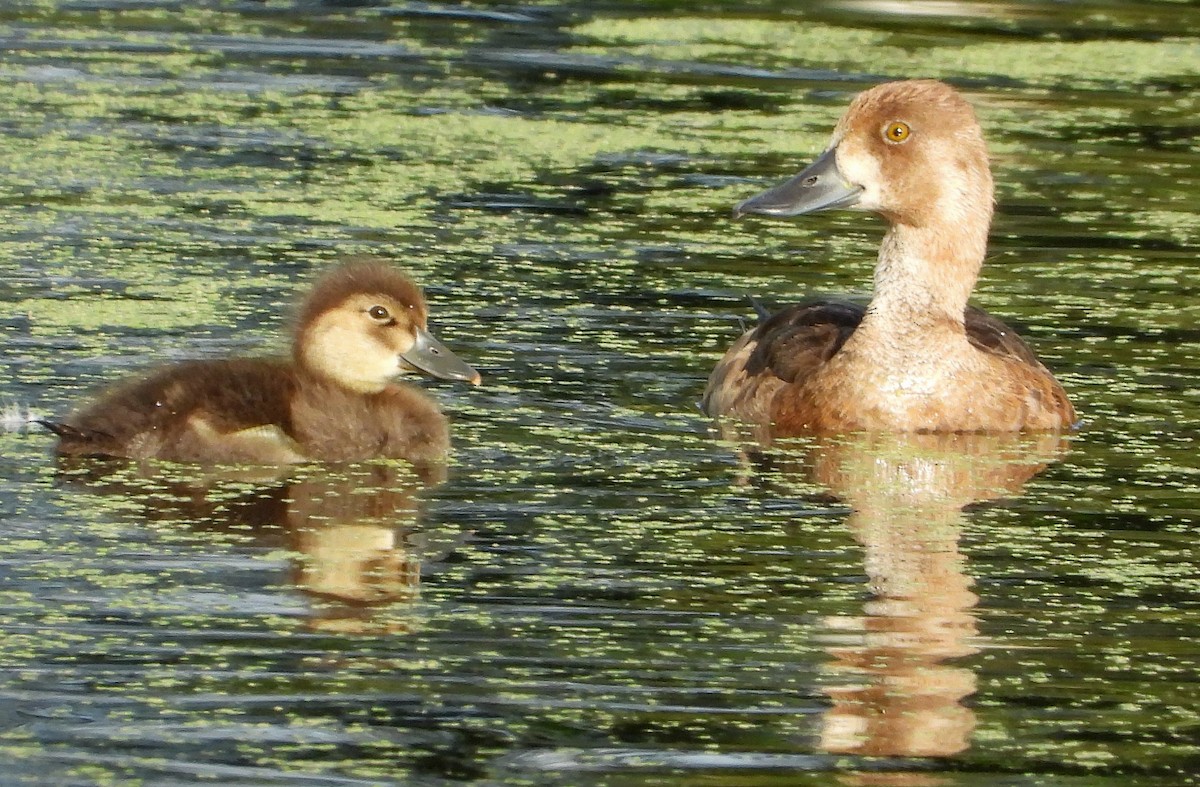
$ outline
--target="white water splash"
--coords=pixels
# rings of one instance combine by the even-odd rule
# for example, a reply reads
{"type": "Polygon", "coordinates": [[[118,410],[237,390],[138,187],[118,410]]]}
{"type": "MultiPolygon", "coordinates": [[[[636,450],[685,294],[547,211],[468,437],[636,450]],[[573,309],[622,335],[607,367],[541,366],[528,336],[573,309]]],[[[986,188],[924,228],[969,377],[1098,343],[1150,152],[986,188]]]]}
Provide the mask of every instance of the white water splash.
{"type": "Polygon", "coordinates": [[[44,419],[48,415],[36,411],[32,408],[17,402],[11,402],[0,405],[0,432],[19,432],[27,430],[31,424],[40,419],[44,419]]]}

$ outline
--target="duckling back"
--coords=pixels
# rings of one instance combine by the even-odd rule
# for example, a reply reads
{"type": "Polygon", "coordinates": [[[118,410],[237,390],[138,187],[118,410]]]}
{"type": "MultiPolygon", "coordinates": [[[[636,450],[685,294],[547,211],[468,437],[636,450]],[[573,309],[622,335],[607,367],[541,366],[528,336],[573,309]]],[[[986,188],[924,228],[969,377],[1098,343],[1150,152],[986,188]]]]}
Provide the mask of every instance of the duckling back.
{"type": "Polygon", "coordinates": [[[94,403],[58,424],[48,424],[60,437],[58,451],[61,455],[118,457],[225,464],[287,464],[308,461],[356,461],[378,457],[401,458],[421,465],[444,460],[450,445],[448,421],[432,399],[412,386],[395,383],[379,394],[363,395],[300,373],[289,363],[260,358],[187,362],[167,367],[149,376],[120,384],[94,403]]]}
{"type": "Polygon", "coordinates": [[[290,364],[260,358],[185,362],[165,367],[142,378],[128,380],[113,387],[100,398],[57,424],[47,424],[60,438],[59,455],[104,456],[198,462],[236,463],[249,461],[274,463],[299,461],[302,456],[293,438],[290,403],[298,386],[290,364]]]}

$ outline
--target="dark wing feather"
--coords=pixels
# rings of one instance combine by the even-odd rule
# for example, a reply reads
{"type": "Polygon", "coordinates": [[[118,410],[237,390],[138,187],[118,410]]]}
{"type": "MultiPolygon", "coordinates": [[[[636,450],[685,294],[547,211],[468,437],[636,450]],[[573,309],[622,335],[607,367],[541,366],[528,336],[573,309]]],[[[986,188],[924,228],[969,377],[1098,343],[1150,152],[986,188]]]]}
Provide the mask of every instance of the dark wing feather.
{"type": "Polygon", "coordinates": [[[1076,413],[1064,389],[1024,340],[1009,326],[978,308],[968,306],[965,313],[965,326],[969,342],[979,350],[1000,358],[1012,364],[1020,370],[1017,377],[1025,382],[1024,404],[1029,418],[1041,423],[1049,418],[1052,424],[1042,428],[1072,428],[1076,423],[1076,413]]]}
{"type": "Polygon", "coordinates": [[[964,315],[965,327],[968,339],[976,349],[994,355],[1010,359],[1031,367],[1038,368],[1042,366],[1034,352],[1011,327],[979,308],[968,305],[964,315]]]}
{"type": "Polygon", "coordinates": [[[702,402],[705,412],[713,416],[732,416],[752,422],[768,422],[771,416],[770,401],[781,386],[801,381],[838,352],[860,323],[865,312],[865,306],[845,301],[814,301],[791,306],[770,316],[739,338],[718,364],[711,375],[702,402]]]}

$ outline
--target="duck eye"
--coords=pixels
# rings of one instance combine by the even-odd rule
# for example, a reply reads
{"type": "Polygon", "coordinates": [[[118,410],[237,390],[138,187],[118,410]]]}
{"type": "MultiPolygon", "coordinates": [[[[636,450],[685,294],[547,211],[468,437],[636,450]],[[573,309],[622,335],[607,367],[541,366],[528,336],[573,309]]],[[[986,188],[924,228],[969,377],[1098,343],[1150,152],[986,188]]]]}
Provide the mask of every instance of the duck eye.
{"type": "Polygon", "coordinates": [[[908,124],[901,121],[895,121],[888,124],[884,130],[884,137],[888,142],[899,143],[906,141],[911,134],[911,130],[908,124]]]}
{"type": "Polygon", "coordinates": [[[369,316],[373,319],[381,322],[390,319],[390,313],[384,306],[376,305],[369,308],[368,311],[369,316]]]}

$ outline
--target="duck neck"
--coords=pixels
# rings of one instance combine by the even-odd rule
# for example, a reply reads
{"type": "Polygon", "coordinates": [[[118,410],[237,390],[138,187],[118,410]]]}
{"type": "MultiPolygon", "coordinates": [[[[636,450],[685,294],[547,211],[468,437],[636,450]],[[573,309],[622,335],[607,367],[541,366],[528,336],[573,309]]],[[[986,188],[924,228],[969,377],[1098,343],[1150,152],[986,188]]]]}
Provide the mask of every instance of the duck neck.
{"type": "Polygon", "coordinates": [[[886,332],[892,344],[911,336],[914,340],[938,334],[941,341],[947,328],[964,336],[964,312],[973,289],[986,251],[987,225],[975,230],[965,222],[948,233],[946,223],[935,226],[917,226],[894,222],[883,240],[874,276],[874,293],[862,326],[869,331],[880,330],[886,332]]]}

